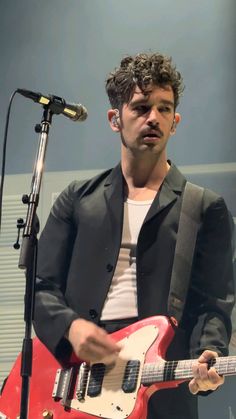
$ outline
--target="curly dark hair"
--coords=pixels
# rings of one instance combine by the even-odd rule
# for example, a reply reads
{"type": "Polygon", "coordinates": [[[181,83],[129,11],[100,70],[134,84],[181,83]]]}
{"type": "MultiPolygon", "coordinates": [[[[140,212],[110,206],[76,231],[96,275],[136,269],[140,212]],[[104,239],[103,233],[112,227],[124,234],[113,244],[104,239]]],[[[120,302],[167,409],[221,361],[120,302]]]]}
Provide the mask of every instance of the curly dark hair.
{"type": "Polygon", "coordinates": [[[151,84],[158,86],[163,86],[168,85],[172,87],[174,95],[174,102],[175,108],[178,106],[180,97],[184,89],[183,80],[181,75],[172,62],[172,58],[158,53],[141,53],[134,56],[127,56],[121,60],[120,67],[109,73],[109,74],[106,80],[106,89],[112,108],[117,108],[121,110],[122,105],[129,102],[133,95],[136,86],[138,86],[143,93],[146,93],[151,84]]]}

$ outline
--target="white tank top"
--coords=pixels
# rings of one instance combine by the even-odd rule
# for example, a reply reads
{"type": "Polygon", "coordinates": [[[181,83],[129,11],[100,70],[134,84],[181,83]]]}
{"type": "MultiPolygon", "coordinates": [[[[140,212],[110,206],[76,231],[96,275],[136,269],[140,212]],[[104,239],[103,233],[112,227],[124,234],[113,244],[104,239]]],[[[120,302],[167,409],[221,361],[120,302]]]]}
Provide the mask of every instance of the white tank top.
{"type": "Polygon", "coordinates": [[[153,201],[154,200],[142,201],[136,201],[128,199],[124,202],[124,217],[122,239],[118,260],[112,281],[102,312],[101,319],[102,321],[120,319],[133,317],[137,317],[137,297],[136,274],[136,250],[139,233],[146,215],[153,201]]]}

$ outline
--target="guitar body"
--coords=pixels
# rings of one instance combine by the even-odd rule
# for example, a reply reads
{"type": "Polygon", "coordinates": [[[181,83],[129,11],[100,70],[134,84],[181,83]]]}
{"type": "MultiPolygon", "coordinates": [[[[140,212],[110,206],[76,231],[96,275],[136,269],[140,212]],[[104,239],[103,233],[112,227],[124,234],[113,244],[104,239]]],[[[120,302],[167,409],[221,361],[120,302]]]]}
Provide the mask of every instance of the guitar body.
{"type": "MultiPolygon", "coordinates": [[[[96,418],[121,419],[146,419],[148,400],[152,393],[161,388],[177,386],[179,382],[153,384],[149,386],[142,385],[142,373],[144,365],[151,363],[158,363],[163,364],[163,360],[167,348],[174,335],[174,331],[169,319],[162,316],[156,316],[145,319],[112,334],[114,340],[122,343],[122,349],[114,365],[108,368],[101,380],[99,388],[100,372],[92,383],[87,382],[89,372],[85,372],[85,384],[82,385],[83,397],[78,397],[78,369],[82,363],[77,359],[71,359],[70,363],[66,365],[59,363],[40,341],[36,337],[33,341],[33,363],[32,376],[30,380],[29,419],[39,419],[45,417],[56,419],[92,419],[96,418]],[[59,387],[60,378],[57,371],[68,370],[71,366],[72,378],[68,381],[65,377],[59,387]],[[131,369],[136,372],[134,385],[128,378],[131,369]],[[60,387],[64,388],[68,384],[70,388],[65,396],[61,396],[60,387]],[[51,416],[46,416],[45,410],[50,412],[51,416]],[[127,362],[131,362],[131,366],[127,368],[127,362]],[[127,380],[123,379],[127,376],[127,380]]],[[[7,419],[16,419],[20,412],[21,384],[20,370],[21,366],[21,356],[19,355],[4,387],[0,400],[0,416],[5,415],[7,419]]],[[[101,363],[90,365],[95,367],[100,368],[101,363]]]]}

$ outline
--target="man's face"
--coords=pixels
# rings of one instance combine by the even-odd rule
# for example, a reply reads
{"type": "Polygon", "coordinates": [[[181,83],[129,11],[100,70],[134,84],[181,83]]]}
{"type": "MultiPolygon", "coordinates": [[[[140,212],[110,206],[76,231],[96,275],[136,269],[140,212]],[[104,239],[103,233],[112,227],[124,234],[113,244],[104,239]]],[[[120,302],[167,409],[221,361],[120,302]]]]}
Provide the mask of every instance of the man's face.
{"type": "Polygon", "coordinates": [[[159,155],[166,147],[169,136],[175,133],[175,129],[174,124],[179,122],[179,114],[175,114],[174,109],[174,96],[172,88],[169,86],[161,87],[156,86],[152,86],[145,95],[137,86],[130,102],[123,105],[120,116],[118,120],[117,131],[120,131],[122,142],[122,148],[126,149],[124,152],[142,153],[146,151],[159,155]]]}

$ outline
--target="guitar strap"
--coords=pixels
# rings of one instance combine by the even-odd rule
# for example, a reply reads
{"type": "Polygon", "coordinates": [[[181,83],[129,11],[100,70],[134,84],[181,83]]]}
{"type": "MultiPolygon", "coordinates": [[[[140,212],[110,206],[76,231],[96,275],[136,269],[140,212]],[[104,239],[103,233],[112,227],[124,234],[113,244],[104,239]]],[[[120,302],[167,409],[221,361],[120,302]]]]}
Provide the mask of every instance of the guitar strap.
{"type": "Polygon", "coordinates": [[[180,215],[178,232],[174,257],[168,302],[168,313],[176,319],[178,323],[180,322],[183,312],[189,286],[192,264],[194,253],[197,235],[201,222],[202,203],[203,199],[204,188],[191,183],[187,181],[184,191],[180,215]]]}

